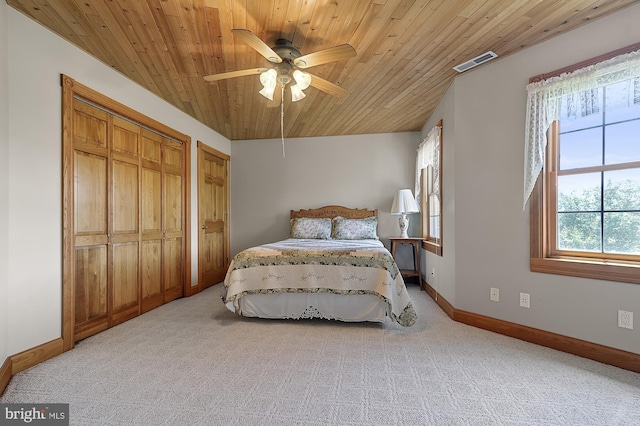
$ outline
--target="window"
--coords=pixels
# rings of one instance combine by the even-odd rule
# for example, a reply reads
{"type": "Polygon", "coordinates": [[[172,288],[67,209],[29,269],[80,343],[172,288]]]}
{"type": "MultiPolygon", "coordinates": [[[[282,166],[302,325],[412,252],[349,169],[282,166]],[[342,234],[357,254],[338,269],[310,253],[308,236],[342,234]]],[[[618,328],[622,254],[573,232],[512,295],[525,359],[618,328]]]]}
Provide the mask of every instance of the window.
{"type": "Polygon", "coordinates": [[[422,235],[424,239],[423,248],[438,255],[442,256],[442,172],[441,168],[442,148],[442,119],[433,127],[418,148],[416,167],[415,194],[422,213],[422,235]]]}
{"type": "MultiPolygon", "coordinates": [[[[534,94],[539,100],[545,98],[546,118],[552,123],[545,129],[544,119],[528,125],[528,131],[532,129],[545,130],[546,147],[528,147],[527,154],[541,152],[543,169],[532,190],[531,199],[531,270],[535,271],[626,282],[640,283],[640,52],[634,51],[546,80],[541,85],[529,84],[529,111],[535,110],[530,93],[545,85],[546,95],[534,94]]],[[[535,163],[535,159],[526,158],[525,164],[535,163]]]]}

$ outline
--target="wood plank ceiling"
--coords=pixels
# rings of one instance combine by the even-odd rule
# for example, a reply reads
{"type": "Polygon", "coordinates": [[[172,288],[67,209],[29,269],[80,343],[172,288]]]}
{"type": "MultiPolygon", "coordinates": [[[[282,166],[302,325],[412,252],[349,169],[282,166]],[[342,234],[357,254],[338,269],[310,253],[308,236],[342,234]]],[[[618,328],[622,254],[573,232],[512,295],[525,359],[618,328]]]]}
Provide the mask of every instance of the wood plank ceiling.
{"type": "Polygon", "coordinates": [[[257,92],[262,88],[257,74],[214,82],[205,82],[202,76],[250,68],[271,67],[269,62],[232,33],[233,28],[247,28],[272,47],[278,38],[290,39],[303,55],[344,43],[350,43],[358,53],[355,57],[314,67],[307,70],[348,90],[348,96],[337,98],[311,87],[305,90],[306,98],[293,104],[285,95],[284,113],[285,137],[296,137],[416,131],[422,127],[457,73],[451,68],[490,50],[503,57],[638,2],[628,0],[248,0],[7,0],[8,4],[219,133],[231,140],[280,138],[280,107],[267,107],[268,101],[257,92]]]}

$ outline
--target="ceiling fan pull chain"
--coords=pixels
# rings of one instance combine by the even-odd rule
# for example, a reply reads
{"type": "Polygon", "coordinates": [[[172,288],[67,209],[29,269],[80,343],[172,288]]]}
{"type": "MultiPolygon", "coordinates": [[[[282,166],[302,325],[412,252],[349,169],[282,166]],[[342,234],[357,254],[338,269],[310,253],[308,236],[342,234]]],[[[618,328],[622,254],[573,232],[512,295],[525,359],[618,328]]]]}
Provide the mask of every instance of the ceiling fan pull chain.
{"type": "Polygon", "coordinates": [[[284,84],[281,84],[281,118],[280,122],[281,126],[281,130],[282,150],[283,158],[285,158],[285,154],[284,133],[284,84]]]}

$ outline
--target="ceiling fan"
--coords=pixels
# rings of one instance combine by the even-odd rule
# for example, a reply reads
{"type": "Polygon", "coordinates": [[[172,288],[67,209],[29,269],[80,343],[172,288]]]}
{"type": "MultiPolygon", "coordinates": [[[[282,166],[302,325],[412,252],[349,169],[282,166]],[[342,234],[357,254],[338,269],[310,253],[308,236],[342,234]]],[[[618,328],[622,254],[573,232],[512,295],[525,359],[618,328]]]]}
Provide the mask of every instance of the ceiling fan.
{"type": "Polygon", "coordinates": [[[232,29],[233,34],[243,41],[275,66],[269,68],[261,67],[221,73],[205,76],[206,81],[213,81],[251,75],[259,75],[263,88],[259,93],[274,103],[274,106],[282,104],[285,86],[289,85],[293,102],[303,99],[306,95],[303,91],[310,86],[337,97],[343,97],[349,92],[337,85],[324,79],[300,70],[356,56],[356,51],[352,46],[346,43],[312,53],[304,55],[287,39],[278,39],[275,46],[270,47],[251,31],[247,29],[232,29]],[[282,90],[275,90],[279,83],[282,90]]]}

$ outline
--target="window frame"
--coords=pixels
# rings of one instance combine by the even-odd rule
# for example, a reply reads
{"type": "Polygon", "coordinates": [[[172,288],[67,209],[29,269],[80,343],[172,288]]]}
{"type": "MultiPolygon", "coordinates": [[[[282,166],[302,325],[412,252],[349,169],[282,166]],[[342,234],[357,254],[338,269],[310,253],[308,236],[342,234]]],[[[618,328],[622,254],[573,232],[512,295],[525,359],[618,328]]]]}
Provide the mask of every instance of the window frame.
{"type": "Polygon", "coordinates": [[[430,210],[431,212],[430,197],[426,194],[427,182],[427,174],[422,172],[420,177],[421,181],[421,197],[420,201],[422,228],[421,231],[423,239],[422,244],[422,248],[439,256],[443,256],[443,184],[442,175],[443,131],[443,121],[441,118],[436,125],[439,133],[438,171],[440,187],[439,188],[439,204],[438,208],[439,214],[439,238],[430,237],[430,210]]]}
{"type": "MultiPolygon", "coordinates": [[[[545,152],[545,160],[543,169],[537,180],[529,200],[530,210],[530,268],[531,272],[537,272],[628,283],[640,284],[640,262],[633,256],[615,255],[607,256],[600,253],[595,253],[576,251],[556,250],[556,235],[552,230],[557,228],[557,207],[552,200],[557,199],[556,189],[557,169],[557,143],[559,136],[559,124],[555,120],[547,132],[547,146],[545,152]]],[[[554,72],[531,78],[529,82],[534,82],[567,72],[573,71],[625,53],[640,49],[640,43],[635,44],[554,72]]]]}

